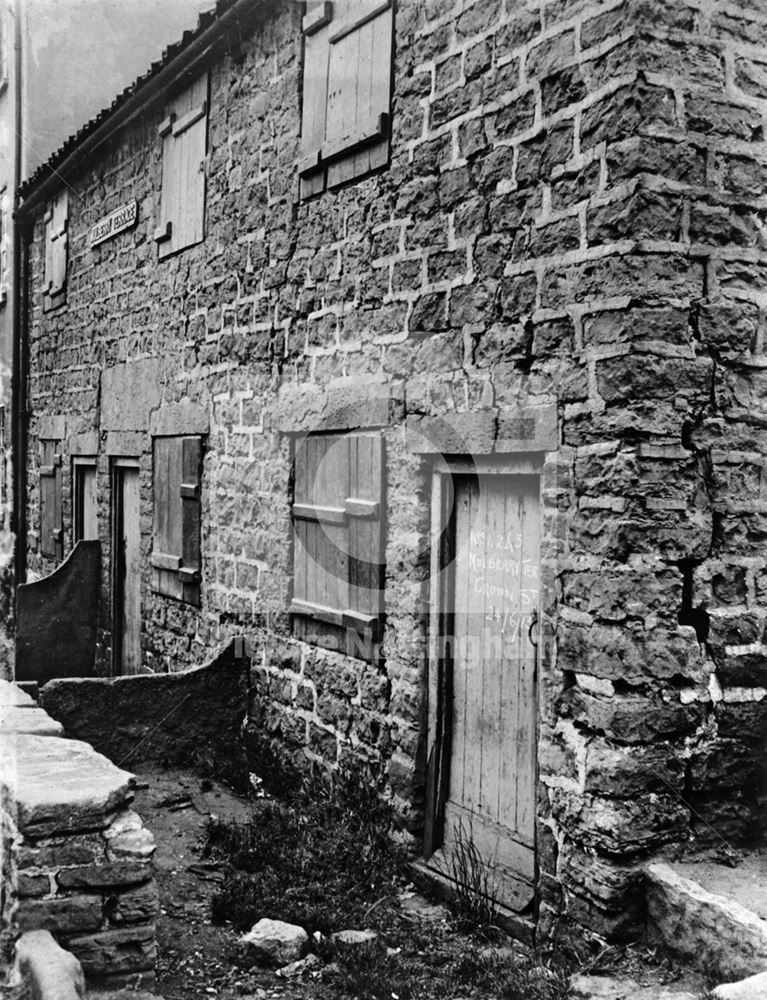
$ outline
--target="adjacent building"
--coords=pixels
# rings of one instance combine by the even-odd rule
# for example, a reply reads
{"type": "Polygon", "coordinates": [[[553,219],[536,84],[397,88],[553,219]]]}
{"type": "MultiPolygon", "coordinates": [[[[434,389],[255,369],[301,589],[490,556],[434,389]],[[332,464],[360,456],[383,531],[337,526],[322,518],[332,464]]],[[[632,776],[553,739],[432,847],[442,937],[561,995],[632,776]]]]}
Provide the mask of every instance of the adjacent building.
{"type": "Polygon", "coordinates": [[[767,19],[758,2],[691,0],[355,0],[222,0],[151,71],[71,139],[21,187],[23,218],[29,221],[24,296],[28,444],[19,507],[30,579],[65,574],[77,540],[99,540],[98,642],[84,669],[107,675],[180,670],[206,661],[236,636],[250,660],[250,726],[330,766],[353,754],[382,771],[405,828],[422,842],[427,865],[443,866],[463,831],[495,865],[510,922],[547,931],[568,920],[614,938],[634,934],[641,919],[641,864],[656,854],[747,842],[763,833],[763,758],[767,708],[765,430],[767,19]]]}

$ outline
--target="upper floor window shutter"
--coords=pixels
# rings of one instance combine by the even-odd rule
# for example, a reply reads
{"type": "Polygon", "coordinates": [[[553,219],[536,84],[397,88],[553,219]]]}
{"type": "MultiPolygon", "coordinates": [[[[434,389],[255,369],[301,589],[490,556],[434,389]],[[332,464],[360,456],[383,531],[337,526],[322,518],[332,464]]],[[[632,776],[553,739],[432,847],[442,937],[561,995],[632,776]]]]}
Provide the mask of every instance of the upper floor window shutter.
{"type": "Polygon", "coordinates": [[[392,0],[336,0],[332,3],[320,3],[308,3],[303,25],[305,40],[304,101],[300,171],[302,197],[317,193],[325,182],[332,187],[364,175],[387,162],[389,150],[391,72],[393,29],[392,0]]]}
{"type": "Polygon", "coordinates": [[[299,172],[301,179],[301,197],[306,197],[324,191],[325,173],[321,160],[321,150],[324,139],[327,100],[328,66],[328,30],[332,15],[333,4],[327,0],[307,0],[303,23],[304,49],[303,105],[301,145],[299,172]]]}
{"type": "Polygon", "coordinates": [[[41,445],[40,490],[40,533],[41,551],[43,555],[58,559],[63,559],[62,481],[62,458],[59,448],[59,442],[55,440],[42,440],[41,445]]]}
{"type": "Polygon", "coordinates": [[[205,168],[207,143],[208,75],[204,74],[170,104],[165,118],[158,128],[163,141],[162,183],[160,223],[155,232],[155,239],[159,246],[159,258],[163,259],[181,249],[201,242],[204,238],[204,225],[206,182],[205,168]]]}
{"type": "Polygon", "coordinates": [[[68,192],[64,188],[49,205],[45,215],[45,258],[44,281],[44,307],[46,311],[57,307],[66,301],[66,288],[68,253],[68,192]]]}

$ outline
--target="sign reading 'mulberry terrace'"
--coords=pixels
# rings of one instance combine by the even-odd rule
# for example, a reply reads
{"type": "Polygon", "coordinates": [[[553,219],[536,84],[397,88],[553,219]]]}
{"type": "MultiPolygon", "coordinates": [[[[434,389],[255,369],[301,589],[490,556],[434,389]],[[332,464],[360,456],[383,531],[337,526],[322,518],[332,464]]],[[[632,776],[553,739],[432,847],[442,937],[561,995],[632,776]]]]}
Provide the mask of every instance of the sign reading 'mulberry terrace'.
{"type": "Polygon", "coordinates": [[[111,238],[121,232],[132,227],[137,222],[137,203],[135,199],[130,202],[118,208],[107,216],[99,221],[91,227],[89,241],[91,248],[111,238]]]}

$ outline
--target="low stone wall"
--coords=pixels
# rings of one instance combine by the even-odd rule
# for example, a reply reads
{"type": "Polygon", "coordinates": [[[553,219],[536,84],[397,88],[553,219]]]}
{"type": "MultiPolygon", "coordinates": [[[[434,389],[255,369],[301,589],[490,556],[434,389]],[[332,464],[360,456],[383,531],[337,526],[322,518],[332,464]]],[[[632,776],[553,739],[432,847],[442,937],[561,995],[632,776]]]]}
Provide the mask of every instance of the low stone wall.
{"type": "Polygon", "coordinates": [[[233,642],[208,665],[173,674],[147,674],[112,678],[58,679],[47,682],[41,690],[41,701],[46,711],[62,724],[69,735],[84,740],[118,764],[138,761],[193,765],[231,780],[235,777],[240,730],[247,708],[247,660],[237,655],[233,642]]]}
{"type": "Polygon", "coordinates": [[[137,814],[130,809],[136,779],[117,767],[83,741],[58,738],[60,727],[13,685],[0,684],[0,713],[5,719],[0,744],[3,845],[2,970],[10,983],[13,942],[20,932],[39,929],[51,931],[57,941],[79,959],[87,976],[97,979],[117,977],[121,980],[152,980],[156,957],[155,922],[159,902],[153,872],[154,840],[137,814]],[[24,731],[25,716],[29,716],[33,734],[24,731]],[[39,735],[47,718],[50,735],[39,735]]]}

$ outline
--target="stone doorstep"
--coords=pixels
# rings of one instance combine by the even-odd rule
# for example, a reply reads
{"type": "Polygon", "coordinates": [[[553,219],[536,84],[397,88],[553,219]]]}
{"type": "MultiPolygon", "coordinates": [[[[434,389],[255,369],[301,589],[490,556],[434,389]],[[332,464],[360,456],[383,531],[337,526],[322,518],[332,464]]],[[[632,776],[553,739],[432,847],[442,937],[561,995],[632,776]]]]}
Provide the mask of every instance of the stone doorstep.
{"type": "MultiPolygon", "coordinates": [[[[414,883],[418,889],[440,900],[449,900],[455,892],[455,882],[423,861],[414,861],[409,864],[408,868],[414,883]]],[[[529,946],[533,946],[535,928],[532,920],[503,906],[497,905],[497,925],[509,936],[529,946]]]]}
{"type": "Polygon", "coordinates": [[[646,868],[646,890],[648,921],[648,936],[678,957],[704,972],[714,969],[721,980],[738,980],[767,970],[767,921],[731,898],[708,891],[691,879],[679,875],[672,864],[654,863],[646,868]]]}

